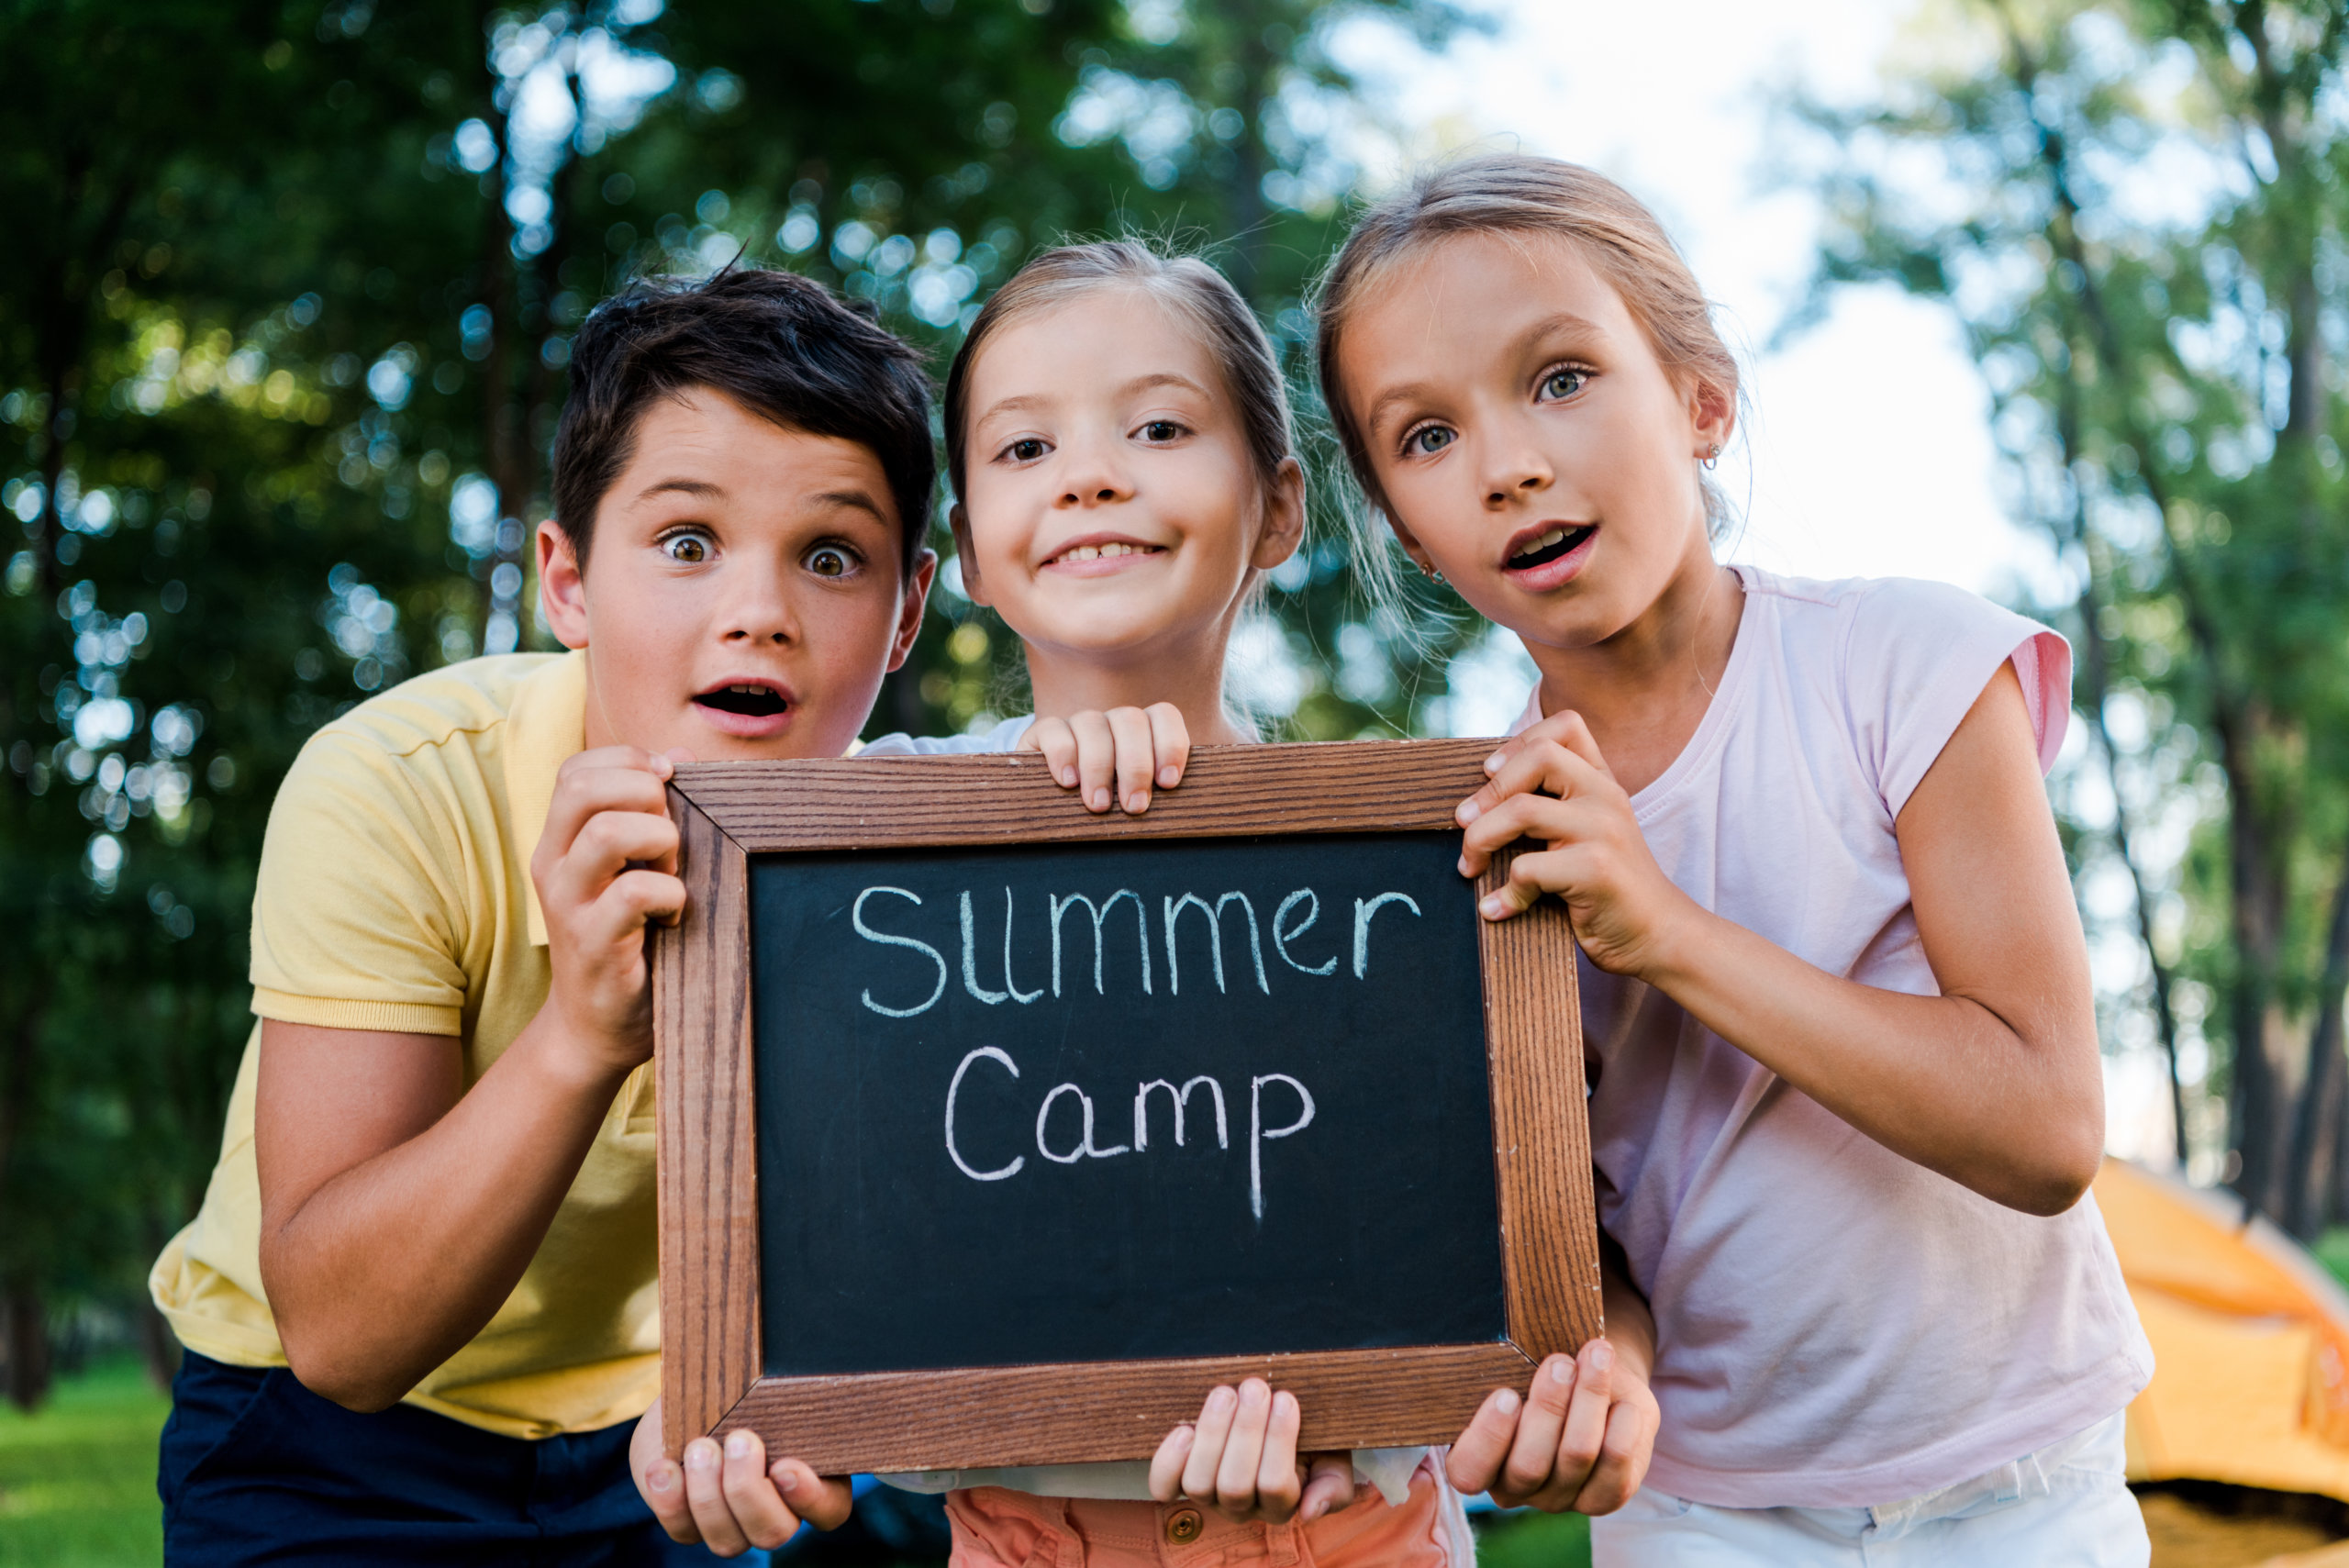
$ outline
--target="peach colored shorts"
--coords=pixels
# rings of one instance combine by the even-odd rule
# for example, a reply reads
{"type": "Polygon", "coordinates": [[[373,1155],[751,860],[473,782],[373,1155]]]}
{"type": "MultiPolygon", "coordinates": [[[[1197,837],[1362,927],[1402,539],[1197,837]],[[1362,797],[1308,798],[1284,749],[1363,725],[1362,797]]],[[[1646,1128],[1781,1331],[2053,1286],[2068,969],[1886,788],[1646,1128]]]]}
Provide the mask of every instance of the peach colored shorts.
{"type": "Polygon", "coordinates": [[[1393,1507],[1366,1485],[1352,1506],[1308,1525],[1237,1524],[1197,1504],[1050,1498],[990,1486],[950,1493],[945,1502],[953,1530],[950,1568],[1230,1568],[1264,1563],[1271,1568],[1452,1568],[1442,1482],[1426,1464],[1413,1477],[1405,1503],[1393,1507]]]}

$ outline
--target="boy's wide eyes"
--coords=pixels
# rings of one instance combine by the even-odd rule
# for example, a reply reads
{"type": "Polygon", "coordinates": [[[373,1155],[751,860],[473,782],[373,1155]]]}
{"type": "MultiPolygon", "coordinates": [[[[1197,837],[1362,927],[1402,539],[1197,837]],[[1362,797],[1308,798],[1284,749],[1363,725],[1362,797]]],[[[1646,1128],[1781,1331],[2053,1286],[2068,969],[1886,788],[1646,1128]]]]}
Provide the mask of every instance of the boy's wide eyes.
{"type": "Polygon", "coordinates": [[[679,563],[696,564],[706,562],[714,553],[714,545],[707,535],[694,532],[680,532],[662,539],[658,546],[669,559],[679,563]]]}
{"type": "Polygon", "coordinates": [[[824,578],[842,578],[853,573],[857,559],[843,547],[825,545],[811,550],[806,558],[805,564],[812,573],[824,578]]]}

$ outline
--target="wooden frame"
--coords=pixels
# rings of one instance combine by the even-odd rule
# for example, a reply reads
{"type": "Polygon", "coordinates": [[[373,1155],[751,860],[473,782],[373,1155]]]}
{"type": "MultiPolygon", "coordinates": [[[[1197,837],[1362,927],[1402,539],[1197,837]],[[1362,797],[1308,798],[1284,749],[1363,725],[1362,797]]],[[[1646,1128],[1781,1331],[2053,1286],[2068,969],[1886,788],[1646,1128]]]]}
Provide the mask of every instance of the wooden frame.
{"type": "MultiPolygon", "coordinates": [[[[1602,1326],[1573,934],[1556,900],[1479,932],[1507,1325],[1505,1341],[1392,1349],[793,1377],[763,1376],[747,857],[770,852],[1442,829],[1481,783],[1490,742],[1444,740],[1200,748],[1179,790],[1158,793],[1143,817],[1094,816],[1052,782],[1036,753],[683,765],[670,790],[690,900],[682,921],[652,940],[658,1074],[658,1169],[665,1449],[675,1456],[692,1436],[750,1427],[774,1455],[794,1454],[826,1473],[1147,1458],[1172,1427],[1195,1418],[1208,1388],[1254,1374],[1299,1396],[1303,1450],[1451,1441],[1493,1387],[1525,1385],[1531,1368],[1551,1351],[1574,1351],[1602,1326]]],[[[1506,857],[1486,874],[1485,888],[1506,878],[1506,857]]]]}

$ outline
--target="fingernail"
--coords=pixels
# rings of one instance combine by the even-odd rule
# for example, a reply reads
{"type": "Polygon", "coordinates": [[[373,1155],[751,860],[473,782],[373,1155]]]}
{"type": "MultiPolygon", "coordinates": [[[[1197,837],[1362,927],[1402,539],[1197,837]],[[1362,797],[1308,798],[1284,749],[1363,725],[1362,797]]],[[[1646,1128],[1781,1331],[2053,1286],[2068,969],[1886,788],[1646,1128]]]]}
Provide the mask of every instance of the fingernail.
{"type": "Polygon", "coordinates": [[[1614,1358],[1610,1343],[1601,1340],[1591,1350],[1590,1357],[1592,1367],[1597,1371],[1605,1372],[1610,1368],[1614,1358]]]}
{"type": "Polygon", "coordinates": [[[1237,1394],[1230,1387],[1219,1387],[1212,1392],[1208,1401],[1210,1407],[1219,1412],[1230,1409],[1237,1401],[1237,1394]]]}
{"type": "Polygon", "coordinates": [[[1158,777],[1161,787],[1173,788],[1179,781],[1180,776],[1179,770],[1171,764],[1161,769],[1158,777]]]}
{"type": "Polygon", "coordinates": [[[1498,771],[1504,760],[1502,754],[1497,752],[1486,759],[1483,764],[1484,771],[1489,773],[1498,771]]]}
{"type": "Polygon", "coordinates": [[[717,1445],[705,1440],[697,1440],[686,1449],[685,1461],[688,1468],[696,1471],[706,1471],[715,1467],[718,1457],[717,1445]]]}
{"type": "Polygon", "coordinates": [[[674,1466],[664,1463],[652,1467],[647,1473],[648,1485],[655,1492],[665,1493],[672,1489],[675,1484],[674,1466]]]}
{"type": "Polygon", "coordinates": [[[1499,1394],[1497,1403],[1498,1408],[1504,1416],[1514,1415],[1519,1408],[1520,1399],[1513,1390],[1503,1389],[1499,1394]]]}
{"type": "Polygon", "coordinates": [[[1506,913],[1506,905],[1502,898],[1497,895],[1493,895],[1483,900],[1480,905],[1480,912],[1489,917],[1498,917],[1506,913]]]}
{"type": "Polygon", "coordinates": [[[1548,1367],[1549,1379],[1554,1384],[1564,1385],[1571,1382],[1574,1374],[1572,1362],[1561,1357],[1553,1359],[1548,1367]]]}
{"type": "Polygon", "coordinates": [[[737,1430],[728,1435],[725,1446],[727,1455],[731,1458],[746,1458],[750,1451],[750,1436],[746,1431],[737,1430]]]}
{"type": "Polygon", "coordinates": [[[801,1489],[801,1481],[798,1472],[787,1469],[784,1471],[779,1485],[785,1495],[795,1495],[801,1489]]]}
{"type": "Polygon", "coordinates": [[[1149,798],[1146,792],[1135,792],[1127,796],[1126,808],[1130,814],[1139,814],[1147,808],[1149,798]]]}
{"type": "Polygon", "coordinates": [[[1065,787],[1072,787],[1077,783],[1077,773],[1075,769],[1072,767],[1061,770],[1059,776],[1059,782],[1065,787]]]}
{"type": "Polygon", "coordinates": [[[1472,800],[1462,804],[1455,814],[1456,820],[1464,827],[1473,823],[1482,813],[1472,800]]]}
{"type": "Polygon", "coordinates": [[[1244,1402],[1252,1406],[1263,1404],[1268,1396],[1268,1389],[1263,1383],[1251,1379],[1242,1385],[1241,1397],[1244,1402]]]}
{"type": "Polygon", "coordinates": [[[1109,807],[1110,802],[1109,793],[1106,790],[1097,790],[1089,796],[1093,809],[1105,811],[1109,807]]]}

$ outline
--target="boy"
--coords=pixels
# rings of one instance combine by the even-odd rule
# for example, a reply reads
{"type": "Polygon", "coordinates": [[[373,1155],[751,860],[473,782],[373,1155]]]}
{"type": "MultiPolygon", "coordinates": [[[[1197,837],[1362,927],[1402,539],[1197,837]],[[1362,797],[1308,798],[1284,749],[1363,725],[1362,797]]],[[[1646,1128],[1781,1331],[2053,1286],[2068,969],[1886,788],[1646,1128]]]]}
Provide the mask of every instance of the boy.
{"type": "MultiPolygon", "coordinates": [[[[629,1479],[628,1437],[659,1384],[647,921],[674,918],[685,900],[662,787],[675,760],[841,755],[855,740],[882,680],[910,651],[936,562],[920,543],[933,477],[927,388],[914,351],[800,277],[739,270],[697,284],[640,284],[599,309],[578,332],[554,459],[555,517],[537,536],[549,622],[572,654],[485,658],[426,675],[358,706],[309,741],[273,806],[255,899],[252,973],[257,1014],[204,1209],[156,1262],[152,1294],[188,1351],[161,1446],[167,1551],[173,1562],[662,1562],[675,1551],[629,1479]]],[[[846,1518],[849,1490],[786,1458],[766,1472],[788,1506],[756,1521],[761,1537],[846,1518]]]]}

